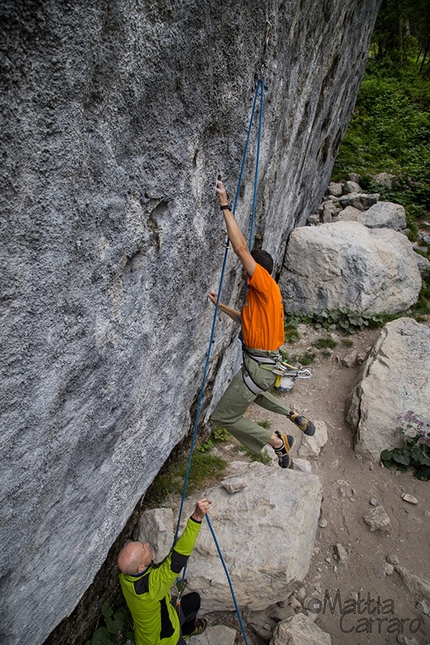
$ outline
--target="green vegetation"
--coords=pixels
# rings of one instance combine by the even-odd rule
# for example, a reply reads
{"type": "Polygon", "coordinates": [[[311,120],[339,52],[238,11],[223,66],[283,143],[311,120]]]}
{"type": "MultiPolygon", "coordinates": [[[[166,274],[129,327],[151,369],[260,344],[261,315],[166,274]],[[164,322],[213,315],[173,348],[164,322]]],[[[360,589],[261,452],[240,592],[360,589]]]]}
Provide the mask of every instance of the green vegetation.
{"type": "Polygon", "coordinates": [[[267,464],[271,462],[271,459],[268,453],[263,450],[260,453],[256,454],[254,453],[244,446],[241,445],[239,448],[240,452],[244,453],[251,458],[251,461],[255,462],[259,462],[263,464],[267,464]]]}
{"type": "Polygon", "coordinates": [[[342,344],[347,347],[351,347],[355,344],[354,343],[351,339],[347,338],[342,338],[342,344]]]}
{"type": "Polygon", "coordinates": [[[216,443],[220,443],[228,441],[231,438],[227,430],[220,426],[216,426],[215,429],[208,440],[203,444],[197,448],[198,451],[203,452],[208,452],[214,448],[216,443]]]}
{"type": "Polygon", "coordinates": [[[311,344],[314,346],[318,349],[333,349],[338,345],[337,341],[329,337],[325,337],[327,338],[321,338],[311,344]]]}
{"type": "Polygon", "coordinates": [[[117,599],[114,606],[118,603],[123,603],[113,610],[106,601],[101,608],[101,612],[104,619],[105,625],[97,628],[90,640],[86,641],[85,645],[134,645],[133,620],[121,594],[121,599],[117,599]]]}
{"type": "MultiPolygon", "coordinates": [[[[146,498],[150,506],[156,505],[162,502],[169,494],[173,493],[182,494],[183,486],[188,464],[188,457],[184,457],[176,463],[171,465],[166,471],[158,475],[148,491],[146,498]]],[[[187,495],[190,495],[206,481],[211,481],[223,475],[227,466],[227,462],[223,459],[207,452],[201,452],[195,449],[191,465],[187,486],[187,495]]]]}
{"type": "Polygon", "coordinates": [[[291,355],[291,360],[294,365],[307,366],[312,364],[316,357],[316,354],[309,352],[304,352],[304,353],[296,355],[291,355]]]}
{"type": "Polygon", "coordinates": [[[376,328],[381,326],[388,322],[401,316],[402,315],[389,314],[367,315],[363,314],[359,315],[344,307],[341,307],[337,310],[333,310],[323,309],[319,314],[295,314],[293,318],[288,319],[288,324],[297,324],[301,323],[308,324],[313,324],[316,329],[324,328],[329,331],[337,329],[346,333],[353,334],[358,330],[362,330],[367,327],[370,328],[376,328]]]}
{"type": "MultiPolygon", "coordinates": [[[[410,238],[416,239],[417,224],[430,211],[430,58],[430,3],[426,0],[384,0],[377,21],[372,40],[366,72],[358,94],[355,110],[339,151],[333,172],[333,181],[344,179],[349,171],[361,174],[361,186],[365,191],[381,193],[381,200],[401,203],[406,209],[408,226],[411,230],[410,238]],[[381,172],[390,172],[394,177],[391,189],[382,187],[373,181],[372,176],[381,172]]],[[[428,247],[425,251],[428,257],[428,247]]]]}
{"type": "Polygon", "coordinates": [[[414,471],[414,476],[421,480],[426,481],[430,480],[430,426],[416,416],[413,411],[408,411],[402,418],[404,424],[400,427],[396,428],[396,432],[401,436],[403,444],[401,448],[396,448],[392,450],[384,450],[381,454],[381,461],[386,467],[399,469],[402,472],[406,472],[410,466],[414,471]],[[406,424],[406,428],[402,427],[406,424]]]}

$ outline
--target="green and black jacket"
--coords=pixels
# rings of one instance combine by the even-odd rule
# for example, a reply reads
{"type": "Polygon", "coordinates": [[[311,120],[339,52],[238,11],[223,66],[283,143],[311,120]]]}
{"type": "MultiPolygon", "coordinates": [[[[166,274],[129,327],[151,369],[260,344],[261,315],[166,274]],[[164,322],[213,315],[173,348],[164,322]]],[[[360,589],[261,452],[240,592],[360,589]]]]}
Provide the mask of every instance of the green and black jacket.
{"type": "Polygon", "coordinates": [[[180,637],[180,627],[179,618],[176,610],[171,603],[170,588],[187,562],[189,556],[193,549],[200,530],[201,523],[189,518],[185,530],[167,557],[158,565],[151,564],[146,570],[139,575],[128,575],[120,573],[119,578],[121,587],[134,621],[136,645],[176,645],[180,637]]]}

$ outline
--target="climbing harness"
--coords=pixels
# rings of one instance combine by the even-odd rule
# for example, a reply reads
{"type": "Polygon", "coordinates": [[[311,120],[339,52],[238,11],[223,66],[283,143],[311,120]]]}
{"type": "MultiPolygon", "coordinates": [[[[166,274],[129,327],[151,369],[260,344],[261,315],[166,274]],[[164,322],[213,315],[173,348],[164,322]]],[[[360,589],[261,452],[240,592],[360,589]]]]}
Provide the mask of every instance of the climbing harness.
{"type": "MultiPolygon", "coordinates": [[[[270,371],[277,376],[274,385],[278,391],[286,392],[291,390],[294,384],[295,378],[307,379],[312,377],[311,370],[298,366],[293,366],[284,361],[281,353],[274,357],[258,354],[254,354],[245,347],[244,350],[248,357],[255,361],[263,369],[270,371]]],[[[243,379],[249,390],[257,395],[265,390],[259,387],[253,380],[243,363],[242,370],[243,379]]]]}

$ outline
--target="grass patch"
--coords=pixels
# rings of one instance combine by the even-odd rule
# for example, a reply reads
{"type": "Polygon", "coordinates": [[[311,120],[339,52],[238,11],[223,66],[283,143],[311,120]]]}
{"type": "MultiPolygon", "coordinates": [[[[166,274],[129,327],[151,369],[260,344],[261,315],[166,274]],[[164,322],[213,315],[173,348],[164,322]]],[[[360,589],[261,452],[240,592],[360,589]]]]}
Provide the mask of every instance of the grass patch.
{"type": "Polygon", "coordinates": [[[294,355],[291,358],[293,364],[297,364],[297,363],[303,366],[311,365],[314,361],[316,357],[316,354],[309,352],[305,352],[305,353],[294,355]]]}
{"type": "Polygon", "coordinates": [[[354,345],[354,341],[353,343],[352,339],[347,338],[343,338],[342,341],[341,341],[344,346],[348,347],[352,347],[354,345]]]}
{"type": "Polygon", "coordinates": [[[301,338],[299,333],[297,329],[289,327],[288,326],[285,330],[285,342],[292,343],[298,342],[301,338]]]}
{"type": "MultiPolygon", "coordinates": [[[[228,464],[226,460],[208,453],[196,450],[193,455],[187,487],[187,495],[192,495],[196,489],[207,483],[211,483],[223,476],[228,464]]],[[[188,458],[184,457],[165,472],[157,476],[148,491],[146,498],[148,502],[148,506],[154,506],[160,503],[169,495],[173,493],[182,494],[184,482],[188,464],[188,458]]]]}
{"type": "Polygon", "coordinates": [[[338,342],[333,339],[329,337],[325,337],[327,338],[321,338],[311,344],[318,349],[333,349],[337,346],[338,342]]]}

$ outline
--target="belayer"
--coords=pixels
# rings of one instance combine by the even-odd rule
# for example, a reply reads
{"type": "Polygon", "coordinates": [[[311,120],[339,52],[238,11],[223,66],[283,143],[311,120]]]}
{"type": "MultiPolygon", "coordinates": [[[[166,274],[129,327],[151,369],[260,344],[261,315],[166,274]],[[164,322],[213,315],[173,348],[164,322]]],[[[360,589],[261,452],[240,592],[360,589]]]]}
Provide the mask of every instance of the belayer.
{"type": "MultiPolygon", "coordinates": [[[[286,416],[304,433],[310,436],[315,434],[315,426],[311,421],[287,407],[268,391],[274,384],[277,377],[273,370],[282,359],[279,349],[285,341],[284,330],[284,312],[281,293],[279,287],[271,275],[273,268],[273,259],[266,251],[257,249],[249,251],[246,241],[234,217],[223,183],[218,179],[216,190],[227,228],[227,233],[234,252],[238,257],[243,267],[242,276],[246,283],[246,297],[241,312],[219,302],[219,308],[236,322],[240,322],[243,347],[243,367],[233,378],[211,416],[211,421],[215,424],[223,427],[254,453],[258,453],[267,443],[274,448],[279,464],[282,468],[289,468],[289,452],[293,442],[293,436],[278,432],[274,433],[247,419],[243,415],[252,402],[270,411],[286,416]]],[[[210,291],[208,296],[212,303],[216,305],[218,293],[210,291]]]]}
{"type": "Polygon", "coordinates": [[[160,564],[153,564],[154,554],[149,543],[131,542],[122,548],[118,555],[117,564],[120,571],[119,578],[122,590],[134,622],[134,633],[136,645],[183,645],[190,636],[202,633],[206,628],[207,624],[206,620],[197,618],[197,613],[200,607],[200,595],[195,591],[182,596],[178,612],[171,602],[170,588],[187,562],[188,558],[193,550],[200,530],[201,523],[208,511],[211,502],[204,498],[197,501],[194,512],[189,519],[182,535],[177,541],[168,555],[160,564]]]}

